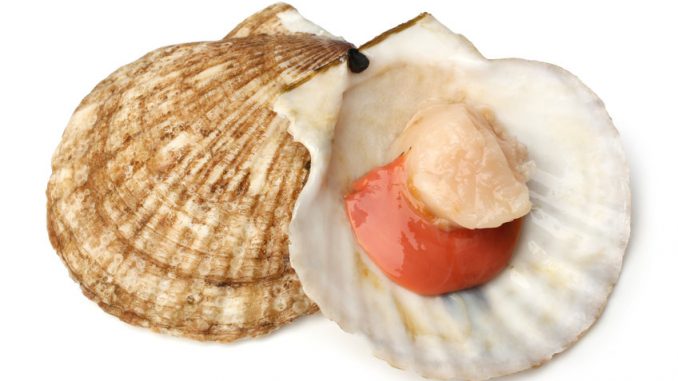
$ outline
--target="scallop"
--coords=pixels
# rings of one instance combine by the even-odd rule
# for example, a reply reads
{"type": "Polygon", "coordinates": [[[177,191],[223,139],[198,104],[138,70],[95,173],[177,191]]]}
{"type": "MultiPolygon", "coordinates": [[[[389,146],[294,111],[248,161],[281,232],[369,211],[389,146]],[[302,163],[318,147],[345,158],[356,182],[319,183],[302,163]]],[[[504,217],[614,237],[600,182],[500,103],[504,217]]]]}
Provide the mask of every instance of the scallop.
{"type": "Polygon", "coordinates": [[[498,227],[504,223],[523,216],[530,210],[529,193],[525,183],[529,176],[527,169],[530,165],[525,147],[509,136],[496,123],[492,124],[479,112],[464,103],[442,104],[424,107],[413,116],[392,146],[391,151],[397,154],[406,154],[407,171],[412,187],[430,211],[444,221],[446,226],[461,226],[472,229],[498,227]]]}
{"type": "Polygon", "coordinates": [[[513,373],[542,364],[574,343],[598,319],[619,276],[630,229],[630,195],[628,170],[619,137],[600,99],[573,75],[550,64],[517,59],[485,59],[467,39],[450,31],[426,13],[364,44],[359,50],[369,61],[369,68],[357,74],[341,62],[335,62],[294,84],[276,103],[275,110],[291,119],[290,133],[309,150],[312,162],[309,178],[297,201],[289,230],[291,261],[308,296],[317,303],[324,315],[338,323],[344,330],[368,336],[378,356],[399,368],[406,368],[431,378],[477,380],[513,373]],[[343,206],[343,198],[356,178],[393,160],[390,148],[415,114],[432,102],[460,103],[487,110],[489,117],[525,146],[534,165],[528,187],[532,210],[524,219],[522,234],[509,267],[483,286],[433,297],[420,296],[391,282],[370,260],[356,242],[343,206]]]}
{"type": "Polygon", "coordinates": [[[272,112],[272,101],[290,84],[345,54],[350,46],[301,17],[291,6],[278,3],[246,19],[223,40],[173,45],[156,50],[117,70],[99,84],[77,107],[52,158],[52,172],[47,191],[47,216],[50,241],[84,294],[107,312],[127,322],[163,332],[203,340],[227,341],[264,334],[298,317],[318,310],[304,294],[288,259],[287,228],[294,202],[308,175],[309,156],[303,145],[293,142],[287,131],[288,121],[272,112]]]}

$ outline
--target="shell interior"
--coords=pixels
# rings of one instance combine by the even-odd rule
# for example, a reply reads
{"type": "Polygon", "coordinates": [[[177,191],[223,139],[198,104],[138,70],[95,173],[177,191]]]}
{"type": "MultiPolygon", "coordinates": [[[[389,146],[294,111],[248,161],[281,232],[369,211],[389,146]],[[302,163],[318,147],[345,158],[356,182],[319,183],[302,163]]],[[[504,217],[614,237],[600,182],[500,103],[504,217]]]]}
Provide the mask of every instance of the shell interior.
{"type": "Polygon", "coordinates": [[[396,366],[436,378],[485,379],[526,369],[543,363],[575,342],[598,318],[619,275],[630,227],[630,197],[628,171],[618,134],[599,99],[573,75],[553,65],[516,59],[486,60],[465,38],[449,31],[429,15],[424,14],[363,46],[360,51],[370,58],[370,68],[359,74],[350,73],[345,64],[335,64],[303,80],[278,100],[274,109],[292,120],[290,130],[295,139],[306,145],[312,156],[311,174],[296,204],[290,228],[290,252],[292,264],[301,279],[305,292],[317,303],[323,313],[347,331],[362,333],[371,339],[377,354],[396,366]],[[474,104],[490,108],[496,121],[526,146],[537,167],[528,185],[533,209],[524,222],[523,233],[510,266],[495,279],[477,288],[435,297],[422,297],[392,283],[371,262],[356,243],[343,208],[343,197],[352,181],[373,168],[389,162],[388,149],[414,112],[431,100],[474,104]]]}

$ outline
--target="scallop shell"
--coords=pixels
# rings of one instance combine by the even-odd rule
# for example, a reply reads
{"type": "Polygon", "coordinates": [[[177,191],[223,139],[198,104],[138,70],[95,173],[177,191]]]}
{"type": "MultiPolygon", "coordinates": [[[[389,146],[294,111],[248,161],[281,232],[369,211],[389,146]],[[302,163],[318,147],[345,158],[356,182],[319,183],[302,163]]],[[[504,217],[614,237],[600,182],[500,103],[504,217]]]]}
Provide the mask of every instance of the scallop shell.
{"type": "Polygon", "coordinates": [[[48,228],[51,242],[84,294],[107,312],[129,323],[172,334],[204,340],[227,341],[264,334],[302,315],[318,310],[302,291],[298,279],[289,264],[287,230],[293,204],[308,174],[309,156],[302,144],[294,143],[286,132],[288,122],[271,111],[271,103],[288,84],[343,55],[349,46],[304,19],[288,4],[276,4],[248,18],[223,40],[182,44],[160,48],[121,68],[99,83],[75,110],[52,160],[53,172],[47,188],[48,228]]]}
{"type": "Polygon", "coordinates": [[[310,178],[299,196],[290,228],[290,256],[306,293],[317,303],[324,315],[338,323],[346,331],[364,334],[371,340],[377,355],[397,367],[413,370],[429,378],[487,379],[540,365],[572,344],[597,320],[619,275],[630,227],[630,198],[628,169],[617,132],[598,97],[570,73],[549,64],[514,59],[487,60],[464,38],[447,30],[430,15],[424,14],[359,48],[371,60],[368,70],[354,75],[343,65],[332,65],[304,80],[277,101],[275,110],[293,120],[289,132],[309,149],[312,159],[310,178]],[[522,235],[510,266],[495,279],[480,287],[435,297],[419,296],[391,282],[370,260],[355,241],[343,205],[343,197],[357,177],[394,159],[386,156],[389,147],[418,108],[432,96],[443,101],[480,103],[494,110],[496,121],[526,145],[537,167],[529,186],[534,209],[525,219],[522,235]]]}

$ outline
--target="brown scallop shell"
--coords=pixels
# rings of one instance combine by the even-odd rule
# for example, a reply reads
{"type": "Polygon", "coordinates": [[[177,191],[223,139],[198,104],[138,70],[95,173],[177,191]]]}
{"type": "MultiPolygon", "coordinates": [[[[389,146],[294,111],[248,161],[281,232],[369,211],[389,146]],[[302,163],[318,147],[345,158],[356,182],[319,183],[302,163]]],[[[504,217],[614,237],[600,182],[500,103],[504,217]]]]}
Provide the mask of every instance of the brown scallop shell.
{"type": "Polygon", "coordinates": [[[293,142],[287,131],[288,121],[273,112],[271,104],[284,87],[343,55],[349,46],[346,42],[304,33],[294,33],[281,24],[278,13],[296,11],[287,4],[276,4],[248,18],[223,40],[175,45],[158,49],[121,68],[99,83],[75,110],[52,160],[53,172],[47,188],[48,228],[51,242],[85,295],[110,313],[131,324],[148,327],[157,331],[204,340],[228,341],[264,334],[302,315],[318,310],[305,295],[288,259],[287,228],[295,200],[307,177],[310,157],[303,145],[293,142]]]}

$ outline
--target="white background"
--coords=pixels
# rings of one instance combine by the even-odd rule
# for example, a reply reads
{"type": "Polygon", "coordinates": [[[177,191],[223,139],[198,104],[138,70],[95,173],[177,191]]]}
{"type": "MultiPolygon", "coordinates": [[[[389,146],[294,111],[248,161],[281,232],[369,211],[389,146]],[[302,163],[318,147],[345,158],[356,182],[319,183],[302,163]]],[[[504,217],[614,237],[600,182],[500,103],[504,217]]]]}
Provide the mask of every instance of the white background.
{"type": "MultiPolygon", "coordinates": [[[[153,3],[120,0],[108,2],[1,2],[0,11],[0,380],[47,379],[90,380],[180,379],[409,380],[420,380],[416,375],[394,369],[373,356],[365,339],[342,332],[337,326],[318,315],[302,319],[267,337],[229,345],[202,343],[160,335],[122,323],[105,313],[82,295],[48,242],[45,220],[45,189],[50,173],[50,157],[74,108],[95,84],[117,68],[158,47],[175,43],[221,38],[243,18],[269,4],[265,1],[234,2],[168,1],[153,3]]],[[[298,1],[294,4],[304,16],[357,45],[427,9],[454,31],[464,34],[488,57],[522,57],[555,63],[575,73],[603,99],[620,133],[631,165],[633,205],[632,236],[620,281],[601,320],[577,345],[544,366],[504,380],[678,380],[678,302],[676,281],[678,274],[678,12],[667,3],[640,1],[630,4],[574,1],[540,2],[415,1],[382,5],[360,1],[298,1]]]]}

